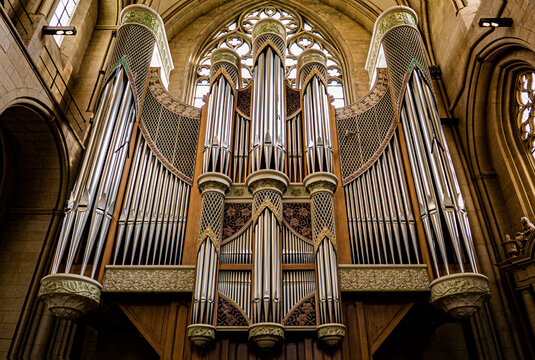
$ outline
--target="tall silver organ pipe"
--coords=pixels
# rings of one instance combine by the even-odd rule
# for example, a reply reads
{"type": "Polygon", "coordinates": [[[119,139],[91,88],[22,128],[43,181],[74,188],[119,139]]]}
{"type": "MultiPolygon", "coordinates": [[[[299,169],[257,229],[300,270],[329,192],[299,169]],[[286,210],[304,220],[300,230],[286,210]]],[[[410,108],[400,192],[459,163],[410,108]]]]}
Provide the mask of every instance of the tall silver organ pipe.
{"type": "MultiPolygon", "coordinates": [[[[411,23],[398,29],[393,29],[383,36],[382,42],[390,74],[402,74],[407,81],[400,81],[397,77],[393,79],[393,88],[400,118],[407,144],[407,151],[412,172],[422,222],[435,275],[439,277],[453,273],[478,272],[473,243],[463,200],[443,132],[433,92],[428,68],[418,30],[411,23]],[[400,35],[415,44],[409,53],[401,53],[394,45],[395,40],[398,44],[400,35]],[[406,68],[399,68],[403,63],[412,64],[406,68]]],[[[406,10],[407,14],[416,17],[410,11],[406,10]]]]}
{"type": "Polygon", "coordinates": [[[473,245],[464,203],[451,161],[433,96],[430,86],[424,79],[419,69],[415,69],[406,87],[401,114],[402,125],[407,138],[409,157],[415,178],[418,200],[435,272],[438,276],[450,274],[457,265],[460,272],[478,272],[473,245]]]}
{"type": "Polygon", "coordinates": [[[114,253],[112,260],[112,265],[176,265],[181,263],[188,206],[187,201],[190,191],[190,185],[167,169],[152,152],[144,136],[140,135],[137,139],[127,184],[125,198],[119,212],[116,239],[114,253]],[[162,185],[167,182],[167,186],[162,185]]]}
{"type": "Polygon", "coordinates": [[[283,62],[286,46],[286,35],[285,26],[275,19],[267,18],[257,22],[253,30],[254,76],[251,115],[251,174],[246,178],[246,183],[253,196],[254,255],[253,259],[252,324],[249,329],[249,338],[254,341],[261,347],[272,347],[275,343],[284,338],[284,328],[282,324],[281,257],[282,197],[289,183],[288,177],[284,174],[285,164],[285,118],[284,67],[283,62]]]}
{"type": "Polygon", "coordinates": [[[304,176],[304,164],[302,148],[302,113],[298,112],[291,118],[287,120],[287,136],[288,140],[287,149],[287,155],[288,167],[287,172],[291,182],[294,183],[302,183],[304,176]]]}
{"type": "Polygon", "coordinates": [[[284,172],[285,168],[285,74],[284,61],[286,45],[286,31],[284,25],[273,19],[267,18],[258,22],[253,29],[254,64],[251,127],[251,172],[263,169],[272,169],[284,172]]]}
{"type": "Polygon", "coordinates": [[[211,83],[208,107],[206,128],[203,157],[203,173],[210,172],[218,172],[224,174],[228,174],[230,161],[231,147],[232,123],[235,110],[235,104],[236,90],[239,85],[241,68],[239,55],[232,50],[223,48],[214,51],[211,57],[211,83]]]}
{"type": "Polygon", "coordinates": [[[244,183],[249,169],[249,147],[250,125],[251,121],[236,111],[236,117],[234,123],[233,159],[232,174],[233,183],[244,183]]]}
{"type": "Polygon", "coordinates": [[[329,117],[329,104],[326,86],[326,57],[321,50],[310,49],[303,52],[299,58],[300,81],[303,95],[302,105],[303,109],[305,154],[307,161],[307,170],[308,174],[315,172],[333,172],[332,144],[329,117]]]}
{"type": "Polygon", "coordinates": [[[362,175],[344,185],[346,200],[352,256],[354,263],[361,264],[408,264],[421,263],[417,244],[415,219],[409,201],[407,185],[402,167],[398,139],[394,134],[379,157],[362,175]],[[378,238],[376,232],[380,225],[384,230],[383,234],[387,238],[378,238]],[[371,207],[378,209],[380,215],[374,217],[371,212],[371,207]],[[367,185],[371,183],[371,190],[367,185]]]}
{"type": "MultiPolygon", "coordinates": [[[[380,36],[377,40],[381,44],[374,44],[374,49],[383,48],[390,79],[392,93],[406,141],[406,151],[414,181],[415,193],[435,279],[430,285],[431,291],[431,303],[457,318],[465,318],[470,316],[481,307],[490,295],[488,278],[478,272],[473,241],[463,200],[440,121],[438,110],[432,88],[431,76],[427,64],[421,38],[418,30],[416,13],[408,7],[393,7],[380,16],[375,29],[381,28],[380,36]],[[412,44],[403,48],[398,44],[412,44]]],[[[368,58],[368,64],[376,63],[372,53],[372,58],[368,58]]]]}
{"type": "Polygon", "coordinates": [[[80,174],[77,179],[66,209],[66,214],[61,231],[52,268],[52,275],[60,272],[60,265],[65,259],[65,273],[70,273],[80,253],[82,257],[80,275],[84,275],[89,264],[93,265],[90,276],[94,278],[107,234],[115,204],[116,197],[128,148],[133,124],[135,120],[135,110],[133,102],[133,95],[130,82],[123,67],[119,66],[105,86],[99,101],[87,148],[82,161],[80,174]]]}
{"type": "Polygon", "coordinates": [[[200,341],[196,334],[202,332],[210,334],[206,339],[215,337],[214,319],[217,283],[217,270],[222,238],[223,216],[225,194],[229,190],[232,180],[228,177],[231,146],[232,123],[235,106],[236,90],[239,85],[240,77],[240,57],[234,52],[228,49],[220,49],[212,54],[211,87],[208,108],[203,161],[203,173],[198,179],[199,187],[202,193],[201,217],[197,257],[196,276],[193,298],[192,323],[188,329],[188,337],[194,341],[200,341]]]}
{"type": "Polygon", "coordinates": [[[298,60],[298,76],[302,90],[303,101],[302,102],[303,110],[305,149],[305,157],[308,175],[303,182],[310,193],[311,201],[311,215],[318,284],[317,292],[318,296],[319,324],[318,338],[324,340],[327,332],[334,331],[340,335],[338,341],[345,335],[345,327],[341,323],[340,291],[338,285],[338,273],[333,196],[339,179],[333,174],[333,166],[328,97],[326,91],[326,56],[320,51],[312,49],[303,51],[298,60]]]}
{"type": "Polygon", "coordinates": [[[253,260],[254,273],[253,302],[253,321],[256,323],[267,322],[280,322],[280,280],[281,266],[279,257],[280,255],[280,230],[282,207],[280,196],[276,191],[265,190],[261,190],[254,194],[254,213],[253,218],[255,221],[255,236],[254,240],[255,256],[253,260]]]}

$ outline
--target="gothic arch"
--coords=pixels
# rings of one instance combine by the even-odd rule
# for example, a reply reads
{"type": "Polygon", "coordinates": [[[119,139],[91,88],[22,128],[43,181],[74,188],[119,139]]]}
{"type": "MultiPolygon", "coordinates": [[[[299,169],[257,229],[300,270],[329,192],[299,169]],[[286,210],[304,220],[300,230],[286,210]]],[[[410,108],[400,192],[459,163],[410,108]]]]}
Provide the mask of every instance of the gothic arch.
{"type": "MultiPolygon", "coordinates": [[[[43,307],[36,297],[40,278],[49,270],[51,254],[61,220],[63,207],[66,200],[70,173],[73,165],[67,152],[67,137],[64,133],[66,127],[61,128],[57,116],[42,103],[32,98],[13,98],[0,114],[1,161],[4,166],[0,174],[0,206],[3,210],[0,216],[0,241],[1,247],[0,254],[3,260],[2,281],[12,281],[14,277],[18,285],[13,294],[12,311],[17,311],[18,319],[16,328],[12,324],[9,330],[14,335],[10,354],[18,354],[22,339],[36,330],[41,322],[43,314],[43,307]]],[[[81,149],[73,143],[71,149],[81,149]]]]}
{"type": "Polygon", "coordinates": [[[535,183],[533,179],[534,164],[520,139],[520,135],[515,123],[514,108],[515,99],[513,93],[516,74],[527,69],[535,69],[535,53],[531,47],[523,41],[511,38],[490,44],[478,54],[478,61],[474,63],[471,79],[469,83],[469,98],[466,109],[467,122],[464,132],[469,145],[468,152],[469,160],[475,177],[482,179],[483,187],[487,186],[485,178],[492,181],[494,177],[504,199],[495,199],[497,208],[488,210],[497,223],[495,236],[500,236],[513,230],[516,224],[511,224],[510,219],[518,219],[522,216],[533,216],[535,212],[535,183]]]}
{"type": "MultiPolygon", "coordinates": [[[[373,30],[374,22],[381,12],[394,5],[407,5],[407,0],[391,0],[373,1],[365,0],[356,2],[339,0],[330,1],[326,0],[321,0],[320,2],[332,7],[355,20],[361,24],[371,33],[373,30]]],[[[163,20],[166,25],[166,30],[170,40],[175,36],[186,26],[196,18],[217,8],[222,5],[221,1],[215,0],[207,0],[200,4],[196,3],[187,4],[187,2],[177,2],[164,11],[161,15],[163,20]]],[[[264,1],[256,1],[240,2],[236,0],[236,4],[245,4],[243,7],[256,6],[264,1]]],[[[292,1],[280,2],[281,5],[292,3],[295,6],[300,6],[298,1],[292,1]]],[[[148,1],[144,1],[150,7],[154,1],[148,1]]]]}
{"type": "MultiPolygon", "coordinates": [[[[519,140],[513,115],[512,102],[516,102],[512,96],[515,74],[527,68],[535,69],[535,51],[528,43],[516,38],[501,38],[481,45],[474,53],[470,63],[466,83],[466,100],[460,118],[466,119],[458,126],[459,143],[465,143],[466,170],[473,182],[470,191],[473,198],[479,223],[482,224],[481,231],[479,258],[491,279],[496,282],[498,289],[509,289],[497,292],[497,296],[491,299],[491,309],[496,322],[515,329],[520,334],[528,334],[521,323],[508,320],[523,315],[518,299],[509,295],[513,290],[508,276],[504,276],[495,265],[505,259],[501,243],[505,234],[514,234],[520,227],[520,216],[527,216],[533,218],[534,200],[533,163],[522,147],[523,143],[519,140]]],[[[513,344],[520,351],[531,353],[532,348],[521,347],[521,343],[529,343],[529,340],[512,337],[507,334],[497,340],[504,349],[513,344]]]]}
{"type": "Polygon", "coordinates": [[[304,17],[316,28],[321,29],[325,42],[331,46],[337,53],[337,58],[342,71],[342,77],[345,87],[345,91],[346,104],[354,102],[353,88],[350,82],[352,70],[348,63],[351,63],[351,53],[345,44],[341,41],[342,37],[340,33],[331,25],[326,23],[310,10],[300,7],[296,1],[272,1],[260,0],[262,1],[240,2],[236,2],[235,6],[231,6],[232,12],[224,12],[211,22],[211,25],[204,30],[189,57],[190,61],[187,67],[187,77],[189,86],[186,92],[186,98],[188,102],[193,98],[194,88],[196,83],[197,75],[196,69],[206,50],[206,46],[210,43],[221,29],[235,18],[242,14],[264,6],[273,6],[287,9],[292,12],[297,13],[304,17]]]}

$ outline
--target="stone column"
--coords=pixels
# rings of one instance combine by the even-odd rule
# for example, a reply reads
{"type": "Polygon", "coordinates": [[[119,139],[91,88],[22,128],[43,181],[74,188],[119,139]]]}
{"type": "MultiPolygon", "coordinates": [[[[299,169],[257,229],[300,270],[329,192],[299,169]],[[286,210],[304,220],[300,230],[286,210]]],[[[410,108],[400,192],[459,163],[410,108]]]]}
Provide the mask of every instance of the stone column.
{"type": "Polygon", "coordinates": [[[528,287],[527,289],[523,289],[521,292],[523,301],[525,305],[526,310],[533,335],[535,335],[535,300],[534,300],[532,291],[528,287]]]}

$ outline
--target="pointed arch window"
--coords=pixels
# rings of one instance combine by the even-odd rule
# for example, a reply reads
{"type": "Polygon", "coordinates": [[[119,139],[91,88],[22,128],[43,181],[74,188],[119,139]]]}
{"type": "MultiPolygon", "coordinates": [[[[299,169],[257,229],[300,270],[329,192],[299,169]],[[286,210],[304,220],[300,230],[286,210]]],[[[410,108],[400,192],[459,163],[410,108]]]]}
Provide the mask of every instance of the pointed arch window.
{"type": "Polygon", "coordinates": [[[521,138],[528,146],[532,156],[535,158],[535,110],[534,106],[535,100],[535,71],[526,71],[528,72],[523,72],[518,75],[516,83],[516,97],[518,114],[517,112],[517,124],[521,133],[521,138]]]}
{"type": "MultiPolygon", "coordinates": [[[[57,4],[51,19],[49,23],[50,26],[66,26],[70,25],[73,16],[78,4],[81,0],[58,0],[57,4]]],[[[63,35],[53,35],[54,38],[59,47],[60,47],[64,37],[63,35]]]]}
{"type": "Polygon", "coordinates": [[[213,51],[219,48],[229,48],[235,51],[242,57],[242,87],[248,86],[252,79],[253,67],[252,40],[252,29],[258,20],[269,17],[277,19],[285,25],[287,34],[286,77],[292,87],[296,88],[297,59],[300,53],[306,49],[312,48],[321,50],[327,55],[328,91],[334,97],[334,107],[345,106],[344,85],[342,73],[341,57],[339,53],[325,38],[321,30],[301,15],[297,13],[277,7],[268,6],[243,13],[237,18],[221,29],[203,49],[201,58],[198,64],[194,101],[194,105],[199,107],[204,104],[203,97],[207,92],[206,85],[210,75],[210,57],[213,51]]]}

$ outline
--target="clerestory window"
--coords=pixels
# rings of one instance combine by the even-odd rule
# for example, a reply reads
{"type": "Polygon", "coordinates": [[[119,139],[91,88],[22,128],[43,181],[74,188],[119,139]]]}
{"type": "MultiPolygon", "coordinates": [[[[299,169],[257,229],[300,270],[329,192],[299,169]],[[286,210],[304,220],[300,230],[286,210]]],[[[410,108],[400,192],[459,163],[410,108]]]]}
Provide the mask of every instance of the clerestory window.
{"type": "MultiPolygon", "coordinates": [[[[73,16],[77,6],[80,0],[58,0],[58,2],[51,19],[49,25],[52,26],[66,26],[70,25],[73,16]]],[[[59,47],[60,47],[64,37],[63,35],[54,35],[54,38],[59,47]]]]}
{"type": "Polygon", "coordinates": [[[256,22],[264,18],[274,18],[280,21],[286,26],[287,38],[287,51],[285,63],[286,69],[286,76],[292,87],[296,88],[297,59],[303,50],[311,48],[322,50],[327,56],[328,93],[333,96],[335,108],[345,106],[344,87],[342,76],[342,68],[338,51],[327,41],[321,31],[305,18],[299,14],[276,7],[262,7],[242,14],[219,31],[204,48],[197,69],[197,76],[194,100],[194,106],[200,107],[204,104],[203,96],[209,92],[210,62],[210,57],[213,51],[219,48],[229,48],[235,51],[242,57],[242,87],[248,86],[252,78],[253,68],[252,37],[252,30],[256,22]]]}

